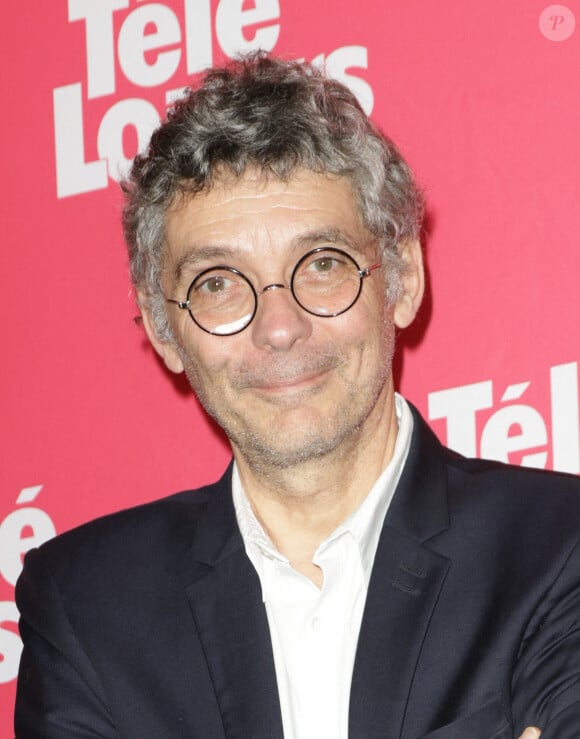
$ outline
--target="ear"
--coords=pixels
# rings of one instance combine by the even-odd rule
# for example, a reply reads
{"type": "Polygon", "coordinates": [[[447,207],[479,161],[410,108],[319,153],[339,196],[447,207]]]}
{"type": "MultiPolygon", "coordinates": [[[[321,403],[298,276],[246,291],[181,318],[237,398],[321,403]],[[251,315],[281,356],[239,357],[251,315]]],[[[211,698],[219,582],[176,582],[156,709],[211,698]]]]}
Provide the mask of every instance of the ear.
{"type": "Polygon", "coordinates": [[[417,239],[406,241],[399,245],[399,253],[406,265],[406,269],[402,277],[402,291],[394,307],[394,320],[397,327],[402,329],[408,327],[414,319],[421,304],[424,292],[424,272],[421,245],[417,239]]]}
{"type": "Polygon", "coordinates": [[[138,302],[141,312],[144,328],[150,342],[155,350],[162,359],[169,370],[177,374],[182,373],[184,368],[174,342],[160,339],[155,328],[149,308],[147,308],[148,300],[143,294],[138,293],[138,302]]]}

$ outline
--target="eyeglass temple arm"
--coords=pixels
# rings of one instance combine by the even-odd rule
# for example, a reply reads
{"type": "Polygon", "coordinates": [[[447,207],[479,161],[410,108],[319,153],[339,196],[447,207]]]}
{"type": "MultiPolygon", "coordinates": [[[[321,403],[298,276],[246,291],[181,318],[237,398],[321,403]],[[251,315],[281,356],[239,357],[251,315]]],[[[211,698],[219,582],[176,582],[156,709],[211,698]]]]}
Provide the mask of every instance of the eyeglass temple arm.
{"type": "Polygon", "coordinates": [[[372,265],[362,270],[359,270],[360,277],[363,278],[369,275],[374,270],[381,267],[382,263],[379,262],[372,265]]]}
{"type": "Polygon", "coordinates": [[[189,309],[190,305],[190,304],[189,300],[185,301],[181,301],[173,299],[167,298],[165,298],[166,301],[175,304],[181,309],[189,309]]]}

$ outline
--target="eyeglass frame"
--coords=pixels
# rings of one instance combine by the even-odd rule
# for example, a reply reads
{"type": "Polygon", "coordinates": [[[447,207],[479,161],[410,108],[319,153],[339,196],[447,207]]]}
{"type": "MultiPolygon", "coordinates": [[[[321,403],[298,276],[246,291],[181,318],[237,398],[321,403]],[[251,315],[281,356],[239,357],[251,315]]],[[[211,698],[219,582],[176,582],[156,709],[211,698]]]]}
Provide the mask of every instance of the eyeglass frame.
{"type": "Polygon", "coordinates": [[[288,289],[299,307],[307,313],[322,318],[331,318],[344,314],[354,306],[361,294],[363,285],[363,279],[382,266],[381,261],[361,269],[355,259],[345,251],[335,247],[321,246],[308,251],[298,259],[292,271],[289,284],[277,283],[270,284],[258,291],[247,276],[238,269],[225,265],[216,265],[203,270],[194,277],[188,286],[185,302],[163,296],[167,302],[177,305],[179,309],[186,310],[196,326],[210,335],[226,337],[236,335],[247,329],[254,319],[258,309],[258,297],[271,290],[282,289],[288,289]],[[344,309],[331,313],[320,314],[308,309],[299,301],[294,289],[294,280],[296,273],[305,260],[309,257],[320,252],[331,252],[339,254],[350,260],[356,268],[359,276],[359,286],[355,296],[351,303],[344,309]],[[241,328],[229,333],[221,333],[210,330],[201,325],[194,315],[191,309],[190,293],[195,283],[206,274],[217,270],[224,270],[239,276],[248,284],[252,292],[254,300],[254,307],[248,322],[241,328]]]}

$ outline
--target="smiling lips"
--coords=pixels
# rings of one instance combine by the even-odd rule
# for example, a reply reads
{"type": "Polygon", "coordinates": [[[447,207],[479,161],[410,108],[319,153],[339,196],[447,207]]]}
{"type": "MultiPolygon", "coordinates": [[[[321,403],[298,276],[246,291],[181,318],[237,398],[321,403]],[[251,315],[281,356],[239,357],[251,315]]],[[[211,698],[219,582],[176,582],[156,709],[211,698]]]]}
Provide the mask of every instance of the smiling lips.
{"type": "Polygon", "coordinates": [[[328,372],[328,369],[320,369],[312,371],[286,378],[273,378],[270,380],[253,386],[254,389],[267,392],[279,392],[301,387],[303,385],[310,384],[314,381],[328,372]]]}
{"type": "Polygon", "coordinates": [[[245,368],[240,367],[235,374],[235,385],[239,390],[250,389],[275,393],[300,387],[304,385],[315,384],[316,380],[337,367],[341,364],[341,359],[333,352],[318,353],[308,352],[311,356],[303,357],[293,362],[288,360],[288,357],[276,357],[259,367],[245,368]]]}

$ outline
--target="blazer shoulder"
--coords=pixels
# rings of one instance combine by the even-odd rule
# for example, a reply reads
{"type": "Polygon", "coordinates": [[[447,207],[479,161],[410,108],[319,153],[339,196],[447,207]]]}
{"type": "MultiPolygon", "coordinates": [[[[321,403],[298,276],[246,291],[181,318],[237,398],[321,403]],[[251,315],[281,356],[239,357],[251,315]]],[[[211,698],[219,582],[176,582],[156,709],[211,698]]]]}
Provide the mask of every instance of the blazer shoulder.
{"type": "Polygon", "coordinates": [[[431,470],[442,464],[449,478],[464,481],[467,488],[481,484],[492,489],[497,488],[514,492],[524,490],[528,493],[542,492],[542,494],[569,495],[580,500],[580,477],[574,474],[519,466],[488,459],[466,457],[443,445],[416,408],[409,403],[414,417],[414,428],[413,443],[410,456],[414,463],[424,466],[428,463],[431,470]]]}
{"type": "Polygon", "coordinates": [[[448,499],[452,519],[460,516],[469,518],[498,532],[502,529],[510,538],[517,534],[519,541],[542,551],[552,548],[566,553],[580,538],[580,478],[576,475],[547,470],[521,467],[489,460],[463,458],[452,452],[446,452],[448,485],[448,499]]]}
{"type": "Polygon", "coordinates": [[[540,493],[544,495],[569,495],[580,504],[580,477],[574,474],[515,465],[487,459],[473,458],[464,457],[448,448],[442,447],[450,476],[469,478],[474,485],[480,483],[493,487],[498,487],[504,491],[513,492],[524,491],[528,494],[540,493]]]}
{"type": "Polygon", "coordinates": [[[520,536],[522,530],[533,531],[540,529],[552,539],[562,540],[560,533],[565,531],[568,539],[577,537],[580,527],[580,478],[570,474],[520,467],[486,459],[466,458],[444,446],[417,410],[410,403],[414,424],[408,457],[387,517],[388,523],[424,541],[441,531],[479,528],[489,525],[499,536],[503,529],[506,537],[520,536]]]}
{"type": "Polygon", "coordinates": [[[220,507],[227,511],[230,506],[231,475],[229,467],[220,480],[197,489],[187,490],[150,502],[105,515],[60,534],[29,553],[27,559],[42,559],[52,571],[70,570],[79,566],[88,566],[92,563],[99,563],[101,567],[107,562],[113,565],[118,557],[125,561],[136,561],[147,552],[147,559],[151,560],[151,552],[158,558],[170,557],[189,548],[210,505],[220,507]]]}

